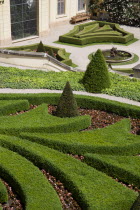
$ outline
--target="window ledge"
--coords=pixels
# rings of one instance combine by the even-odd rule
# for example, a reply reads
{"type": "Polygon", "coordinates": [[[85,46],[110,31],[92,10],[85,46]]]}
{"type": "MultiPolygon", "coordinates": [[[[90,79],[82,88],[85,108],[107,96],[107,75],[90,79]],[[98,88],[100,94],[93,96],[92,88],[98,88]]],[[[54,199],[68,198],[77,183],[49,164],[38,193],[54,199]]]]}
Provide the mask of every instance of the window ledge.
{"type": "Polygon", "coordinates": [[[58,15],[57,14],[56,19],[67,17],[67,15],[65,14],[61,14],[63,15],[58,15]]]}

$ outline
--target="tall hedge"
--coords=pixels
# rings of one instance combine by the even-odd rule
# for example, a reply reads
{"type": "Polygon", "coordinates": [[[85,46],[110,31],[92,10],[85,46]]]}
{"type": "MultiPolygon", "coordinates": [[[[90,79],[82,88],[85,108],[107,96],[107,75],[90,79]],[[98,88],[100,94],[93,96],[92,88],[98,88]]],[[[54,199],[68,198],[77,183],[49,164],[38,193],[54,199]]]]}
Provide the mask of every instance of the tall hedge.
{"type": "Polygon", "coordinates": [[[77,104],[76,100],[75,99],[69,82],[67,82],[65,86],[62,94],[59,100],[55,115],[59,117],[74,117],[79,115],[77,104]]]}
{"type": "Polygon", "coordinates": [[[111,83],[110,79],[107,65],[104,57],[101,50],[99,48],[96,53],[93,55],[91,60],[87,67],[87,69],[85,73],[82,81],[85,88],[87,92],[100,93],[102,89],[109,88],[111,84],[111,83]]]}

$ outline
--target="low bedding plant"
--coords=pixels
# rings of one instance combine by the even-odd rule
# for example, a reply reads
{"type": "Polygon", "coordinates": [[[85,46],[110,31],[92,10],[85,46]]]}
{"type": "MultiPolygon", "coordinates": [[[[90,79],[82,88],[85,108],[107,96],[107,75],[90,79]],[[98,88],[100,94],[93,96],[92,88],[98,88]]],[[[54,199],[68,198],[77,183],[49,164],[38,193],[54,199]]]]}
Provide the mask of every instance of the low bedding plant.
{"type": "MultiPolygon", "coordinates": [[[[85,91],[84,87],[81,82],[81,80],[83,77],[84,73],[82,72],[69,72],[71,71],[63,72],[46,72],[35,70],[21,70],[16,68],[0,67],[0,88],[27,89],[25,88],[32,89],[49,89],[54,90],[52,89],[62,90],[66,82],[69,81],[73,90],[78,91],[85,91]]],[[[125,77],[117,74],[111,73],[110,72],[111,83],[111,87],[107,89],[102,91],[102,93],[128,98],[136,101],[140,101],[140,82],[138,79],[134,78],[125,77]]]]}

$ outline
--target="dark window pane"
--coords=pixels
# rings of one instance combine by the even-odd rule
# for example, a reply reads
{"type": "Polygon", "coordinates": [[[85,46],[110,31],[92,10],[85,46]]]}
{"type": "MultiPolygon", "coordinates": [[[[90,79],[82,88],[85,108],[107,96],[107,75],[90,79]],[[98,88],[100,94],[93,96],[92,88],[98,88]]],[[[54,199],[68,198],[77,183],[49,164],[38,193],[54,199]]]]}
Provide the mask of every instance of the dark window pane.
{"type": "Polygon", "coordinates": [[[26,37],[31,36],[37,34],[37,5],[36,0],[10,0],[11,12],[11,23],[12,39],[17,39],[26,37]]]}

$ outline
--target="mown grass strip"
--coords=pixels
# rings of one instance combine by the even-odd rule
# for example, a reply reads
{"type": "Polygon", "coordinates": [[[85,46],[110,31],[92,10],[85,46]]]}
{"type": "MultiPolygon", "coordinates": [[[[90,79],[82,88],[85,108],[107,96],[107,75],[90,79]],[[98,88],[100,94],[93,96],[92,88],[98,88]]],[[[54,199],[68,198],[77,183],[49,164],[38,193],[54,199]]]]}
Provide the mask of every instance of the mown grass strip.
{"type": "Polygon", "coordinates": [[[19,137],[27,139],[33,142],[37,142],[38,143],[49,147],[60,151],[65,153],[69,153],[74,154],[83,155],[86,153],[93,153],[119,155],[134,155],[139,153],[140,149],[140,145],[139,136],[134,135],[130,133],[130,123],[129,119],[124,119],[124,120],[104,128],[95,130],[82,132],[62,133],[51,134],[47,133],[21,133],[19,137]]]}
{"type": "Polygon", "coordinates": [[[0,171],[1,177],[5,179],[10,184],[20,197],[21,200],[26,210],[31,210],[35,209],[39,210],[46,209],[50,210],[55,209],[62,209],[61,204],[58,197],[56,193],[50,184],[39,170],[38,168],[34,166],[31,162],[22,157],[18,154],[2,147],[0,147],[0,171]]]}
{"type": "Polygon", "coordinates": [[[87,128],[90,124],[91,120],[90,116],[81,116],[70,118],[61,118],[48,114],[48,108],[47,104],[43,104],[32,110],[21,115],[11,116],[4,116],[0,117],[0,133],[14,135],[19,135],[21,131],[34,132],[51,132],[49,133],[56,132],[69,132],[76,131],[87,128]]]}
{"type": "Polygon", "coordinates": [[[102,173],[83,163],[69,156],[54,150],[46,147],[26,140],[22,140],[18,138],[1,135],[0,138],[0,142],[1,146],[6,147],[11,150],[18,152],[21,155],[25,157],[39,167],[50,171],[50,173],[63,182],[69,191],[73,192],[73,196],[78,202],[83,209],[88,209],[106,210],[104,209],[113,210],[111,209],[118,210],[129,210],[137,196],[137,193],[131,190],[124,187],[120,184],[116,182],[103,173],[102,173]]]}
{"type": "Polygon", "coordinates": [[[8,193],[6,187],[0,178],[0,203],[6,203],[8,200],[8,193]]]}
{"type": "Polygon", "coordinates": [[[85,158],[84,161],[89,165],[115,178],[117,178],[122,181],[129,184],[132,184],[137,187],[140,188],[140,157],[138,156],[113,156],[107,155],[89,154],[85,154],[85,158]]]}
{"type": "Polygon", "coordinates": [[[19,111],[26,110],[28,110],[30,108],[28,100],[10,100],[12,101],[8,100],[0,100],[0,115],[4,115],[13,114],[19,111]]]}

